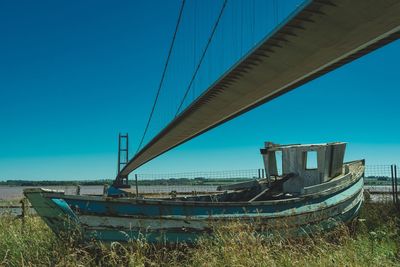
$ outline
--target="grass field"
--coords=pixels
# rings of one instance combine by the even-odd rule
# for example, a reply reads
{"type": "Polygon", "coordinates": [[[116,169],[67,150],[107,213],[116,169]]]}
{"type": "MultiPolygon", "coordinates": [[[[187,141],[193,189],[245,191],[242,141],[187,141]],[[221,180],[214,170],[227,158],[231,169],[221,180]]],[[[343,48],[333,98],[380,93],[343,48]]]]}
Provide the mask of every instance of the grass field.
{"type": "Polygon", "coordinates": [[[391,206],[382,204],[365,204],[359,219],[350,226],[343,226],[332,232],[326,234],[294,240],[282,239],[268,239],[255,233],[251,226],[238,224],[225,226],[217,229],[214,236],[202,238],[195,246],[182,245],[171,247],[154,246],[142,241],[133,241],[128,244],[123,245],[116,243],[109,245],[95,243],[83,245],[75,244],[73,240],[63,241],[57,239],[39,217],[26,217],[24,225],[21,219],[6,215],[0,217],[0,266],[7,266],[400,266],[399,214],[391,206]]]}

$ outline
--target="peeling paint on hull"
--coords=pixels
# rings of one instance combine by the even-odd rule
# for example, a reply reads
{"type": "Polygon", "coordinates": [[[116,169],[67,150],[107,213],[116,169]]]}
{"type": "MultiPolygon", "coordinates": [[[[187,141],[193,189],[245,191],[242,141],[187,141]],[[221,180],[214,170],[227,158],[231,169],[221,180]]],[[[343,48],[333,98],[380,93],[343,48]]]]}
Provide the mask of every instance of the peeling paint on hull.
{"type": "Polygon", "coordinates": [[[55,233],[61,235],[77,229],[83,239],[88,240],[94,239],[104,241],[127,241],[138,238],[144,238],[151,242],[174,242],[181,241],[192,242],[202,235],[211,233],[214,225],[220,223],[234,222],[253,223],[263,231],[269,232],[271,230],[290,235],[298,235],[315,232],[319,229],[329,229],[342,222],[346,223],[356,216],[363,201],[363,180],[360,176],[347,186],[335,192],[298,199],[253,202],[221,203],[183,202],[156,200],[118,199],[112,199],[90,196],[70,196],[63,193],[43,190],[27,190],[25,193],[38,213],[55,233]]]}

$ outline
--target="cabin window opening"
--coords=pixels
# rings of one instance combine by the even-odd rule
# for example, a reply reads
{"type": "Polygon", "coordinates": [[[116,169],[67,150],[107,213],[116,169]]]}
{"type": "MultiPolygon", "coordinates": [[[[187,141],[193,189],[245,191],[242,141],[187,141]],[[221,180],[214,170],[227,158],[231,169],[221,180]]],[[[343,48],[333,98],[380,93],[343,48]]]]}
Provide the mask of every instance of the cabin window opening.
{"type": "Polygon", "coordinates": [[[318,168],[317,151],[307,151],[305,154],[305,169],[308,170],[313,170],[318,168]]]}
{"type": "Polygon", "coordinates": [[[282,151],[276,151],[275,154],[277,169],[277,174],[278,176],[282,176],[283,174],[283,158],[282,151]]]}

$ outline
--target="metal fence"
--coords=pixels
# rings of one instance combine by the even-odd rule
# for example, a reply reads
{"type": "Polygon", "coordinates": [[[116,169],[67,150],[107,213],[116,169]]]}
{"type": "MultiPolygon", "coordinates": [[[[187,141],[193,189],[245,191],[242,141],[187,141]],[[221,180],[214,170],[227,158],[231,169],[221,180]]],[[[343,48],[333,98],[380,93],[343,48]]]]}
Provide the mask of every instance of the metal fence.
{"type": "Polygon", "coordinates": [[[397,171],[397,165],[367,165],[365,169],[365,177],[364,181],[366,194],[372,201],[377,202],[393,202],[397,206],[399,206],[398,182],[397,171]]]}
{"type": "Polygon", "coordinates": [[[197,179],[201,178],[212,179],[243,179],[260,178],[263,174],[264,170],[261,168],[257,169],[236,170],[220,171],[212,171],[204,172],[206,171],[194,172],[168,173],[168,174],[163,173],[161,174],[138,174],[138,178],[147,180],[168,179],[197,179]]]}
{"type": "MultiPolygon", "coordinates": [[[[219,181],[241,179],[250,179],[263,178],[265,174],[263,168],[259,168],[257,169],[236,170],[222,171],[196,172],[166,173],[157,173],[137,174],[139,180],[155,180],[184,179],[190,179],[194,180],[202,178],[209,179],[214,179],[219,181]]],[[[365,173],[366,183],[373,185],[374,184],[379,185],[390,184],[391,180],[391,165],[366,165],[365,169],[365,173]]]]}
{"type": "Polygon", "coordinates": [[[391,165],[366,165],[365,168],[365,177],[368,178],[375,178],[382,177],[389,178],[391,174],[391,165]]]}
{"type": "Polygon", "coordinates": [[[212,192],[216,191],[217,187],[220,185],[262,178],[265,176],[264,169],[259,168],[259,169],[233,170],[224,171],[190,172],[160,174],[137,174],[139,194],[158,194],[174,192],[182,194],[190,193],[194,194],[212,192]]]}
{"type": "MultiPolygon", "coordinates": [[[[263,167],[257,169],[235,170],[224,171],[192,172],[173,173],[137,174],[138,182],[138,189],[140,194],[167,194],[172,192],[188,194],[196,194],[216,191],[218,186],[238,182],[266,177],[263,167]]],[[[370,194],[372,199],[378,201],[393,201],[398,204],[398,195],[396,174],[397,170],[395,165],[367,165],[365,171],[365,188],[370,194]]],[[[23,197],[22,192],[24,187],[14,187],[0,186],[0,200],[14,199],[19,199],[23,197]]],[[[81,194],[103,194],[103,185],[81,185],[81,194]]],[[[69,194],[73,194],[77,191],[75,186],[48,186],[48,188],[65,190],[69,194]]],[[[131,182],[134,186],[135,180],[131,178],[131,182]]]]}
{"type": "MultiPolygon", "coordinates": [[[[264,168],[257,169],[220,171],[200,172],[191,172],[160,174],[138,174],[138,183],[139,193],[144,194],[153,194],[175,192],[179,194],[191,193],[195,194],[205,192],[212,192],[216,191],[217,187],[221,185],[265,177],[264,168]]],[[[366,191],[372,201],[381,202],[393,202],[399,206],[399,196],[397,188],[397,179],[395,173],[396,165],[366,165],[364,179],[366,191]]]]}

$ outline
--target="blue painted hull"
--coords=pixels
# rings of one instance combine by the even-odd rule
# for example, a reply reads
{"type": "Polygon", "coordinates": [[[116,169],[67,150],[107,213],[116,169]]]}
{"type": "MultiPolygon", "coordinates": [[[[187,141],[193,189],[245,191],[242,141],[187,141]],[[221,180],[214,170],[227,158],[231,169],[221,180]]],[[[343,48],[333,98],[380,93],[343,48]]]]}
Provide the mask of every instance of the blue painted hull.
{"type": "Polygon", "coordinates": [[[26,195],[38,213],[55,233],[61,235],[72,231],[79,232],[80,237],[86,240],[94,239],[104,241],[128,241],[132,239],[143,238],[150,242],[193,242],[201,235],[212,233],[214,227],[221,223],[225,224],[231,222],[252,223],[260,232],[269,233],[276,233],[293,236],[333,228],[339,223],[346,223],[356,217],[363,202],[363,179],[360,175],[352,178],[346,183],[323,192],[296,198],[255,202],[204,202],[151,199],[110,198],[91,196],[79,196],[65,195],[60,192],[46,191],[35,189],[24,191],[26,195]]]}
{"type": "MultiPolygon", "coordinates": [[[[126,242],[130,240],[144,239],[151,243],[176,242],[186,242],[191,243],[197,240],[199,237],[209,235],[212,231],[203,232],[189,231],[182,231],[182,229],[158,231],[157,232],[146,230],[148,231],[129,230],[117,231],[113,229],[98,229],[90,231],[86,231],[84,237],[87,240],[101,240],[107,242],[117,241],[122,242],[126,242]]],[[[349,210],[341,214],[337,214],[337,216],[331,217],[301,225],[294,229],[290,229],[285,226],[280,230],[276,228],[263,231],[261,229],[259,232],[266,235],[273,234],[277,234],[284,237],[291,236],[298,236],[307,235],[334,228],[340,224],[349,222],[355,218],[358,214],[362,204],[361,200],[357,205],[353,207],[349,210]]],[[[260,226],[259,220],[254,220],[255,227],[260,226]]],[[[239,219],[236,222],[243,223],[245,222],[239,219]]],[[[215,227],[218,227],[217,222],[215,227]]]]}

